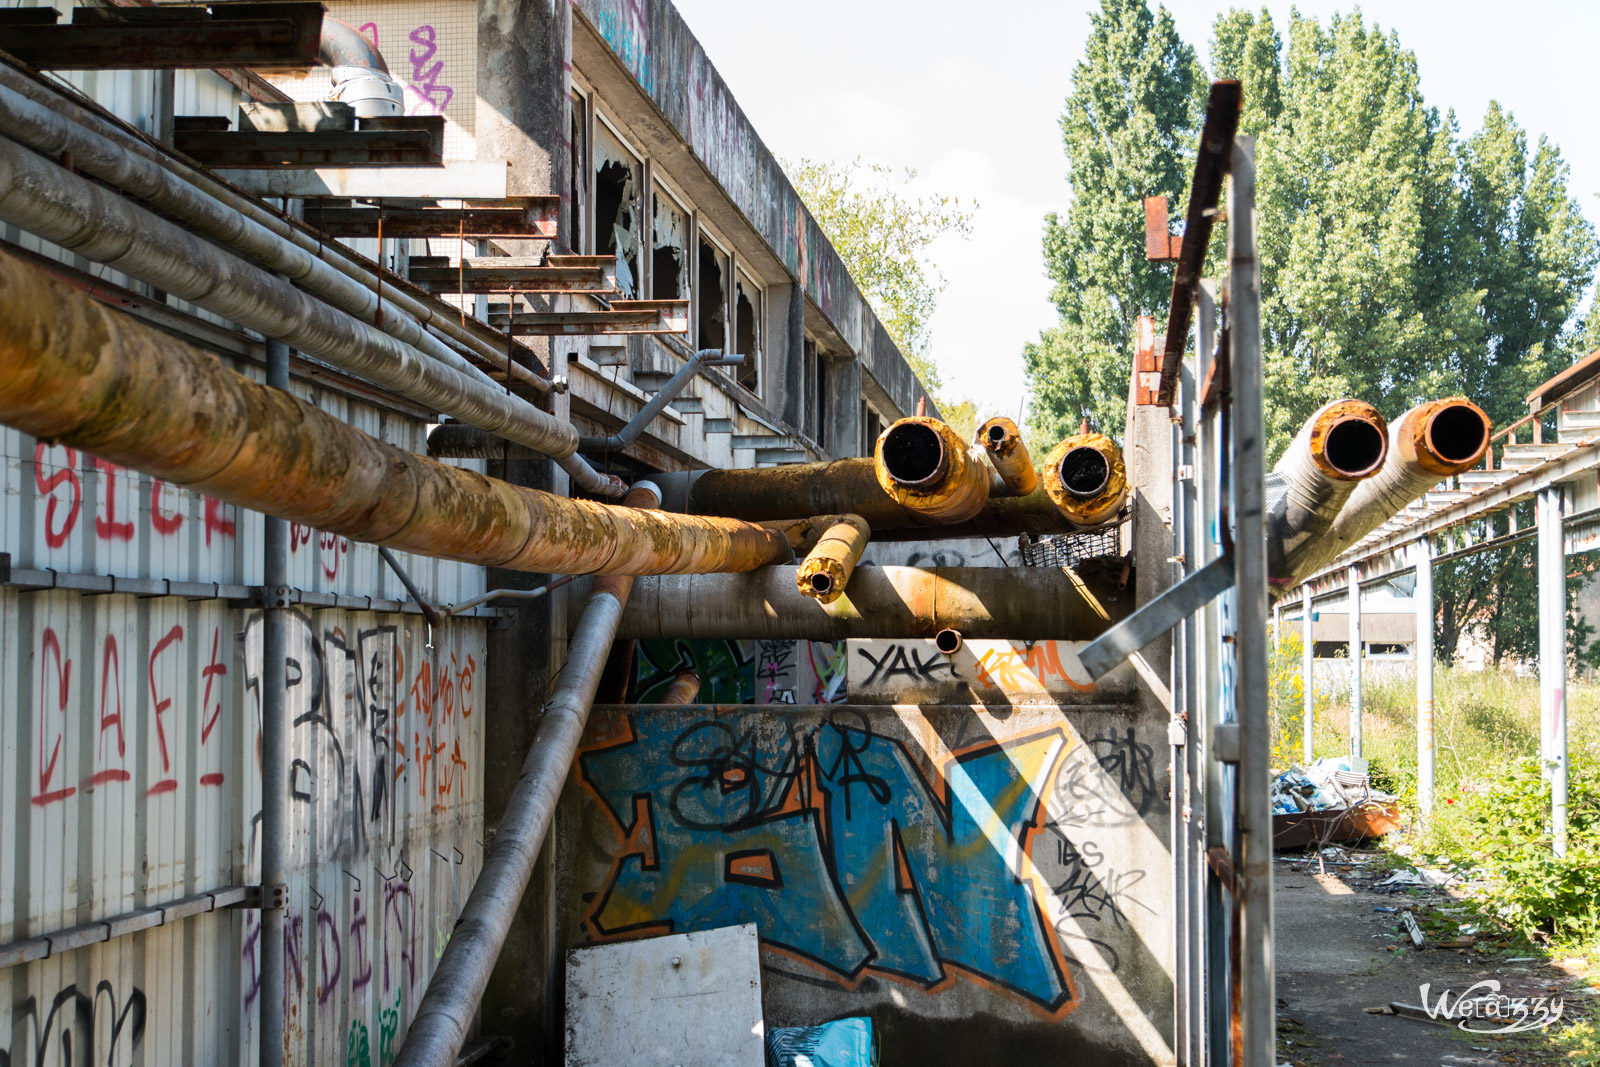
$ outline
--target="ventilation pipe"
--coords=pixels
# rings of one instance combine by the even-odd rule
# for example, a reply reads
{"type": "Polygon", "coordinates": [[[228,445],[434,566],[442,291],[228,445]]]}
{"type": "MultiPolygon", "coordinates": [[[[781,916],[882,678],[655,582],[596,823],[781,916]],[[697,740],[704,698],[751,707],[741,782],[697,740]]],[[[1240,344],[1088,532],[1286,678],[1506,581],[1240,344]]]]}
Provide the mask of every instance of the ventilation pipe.
{"type": "Polygon", "coordinates": [[[354,27],[329,15],[324,15],[318,58],[325,65],[332,68],[333,90],[329,99],[350,104],[358,118],[366,118],[401,115],[403,111],[403,89],[391,76],[385,60],[374,45],[354,27]]]}
{"type": "Polygon", "coordinates": [[[42,440],[58,441],[226,501],[356,540],[463,562],[544,573],[656,573],[749,569],[794,558],[783,533],[745,522],[572,500],[442,464],[393,447],[280,390],[251,381],[210,355],[104,306],[12,257],[0,254],[0,421],[42,440]]]}
{"type": "Polygon", "coordinates": [[[864,519],[854,515],[841,515],[815,520],[822,532],[815,545],[806,556],[797,571],[797,583],[800,593],[830,605],[842,595],[867,545],[870,531],[864,519]]]}
{"type": "Polygon", "coordinates": [[[682,671],[677,674],[668,688],[655,703],[671,705],[688,705],[694,703],[699,694],[702,683],[700,677],[692,671],[682,671]]]}
{"type": "Polygon", "coordinates": [[[1321,544],[1359,482],[1381,469],[1388,451],[1387,423],[1370,403],[1348,398],[1325,405],[1307,420],[1267,480],[1268,490],[1281,489],[1282,497],[1268,507],[1268,573],[1274,585],[1292,586],[1309,572],[1305,562],[1321,550],[1321,544]]]}
{"type": "Polygon", "coordinates": [[[1003,417],[996,417],[985,422],[977,431],[977,441],[984,449],[1000,485],[991,489],[991,495],[1024,496],[1034,491],[1038,484],[1038,478],[1027,449],[1013,421],[1003,417]]]}
{"type": "MultiPolygon", "coordinates": [[[[468,899],[455,924],[395,1062],[396,1067],[452,1067],[463,1046],[553,820],[554,811],[575,758],[632,583],[628,576],[597,579],[570,642],[567,658],[542,713],[520,777],[509,798],[468,899]]],[[[623,503],[641,509],[655,506],[659,499],[653,490],[634,488],[623,503]]]]}
{"type": "Polygon", "coordinates": [[[1308,551],[1300,567],[1309,576],[1445,479],[1470,469],[1480,461],[1489,446],[1492,422],[1482,409],[1462,396],[1429,401],[1409,410],[1389,427],[1389,449],[1380,470],[1359,484],[1337,516],[1326,537],[1308,551]]]}
{"type": "Polygon", "coordinates": [[[1060,442],[1047,458],[1044,467],[1045,492],[1064,517],[1076,527],[1091,527],[1101,525],[1117,515],[1128,494],[1125,466],[1120,448],[1110,437],[1096,433],[1079,433],[1060,442]]]}
{"type": "Polygon", "coordinates": [[[750,574],[638,579],[620,631],[623,636],[644,639],[758,639],[813,640],[933,638],[947,628],[967,639],[1093,640],[1133,608],[1133,592],[1119,590],[1121,563],[1111,566],[1081,565],[1079,569],[974,567],[926,569],[892,566],[857,567],[846,594],[830,606],[800,592],[797,567],[770,567],[750,574]]]}
{"type": "Polygon", "coordinates": [[[874,469],[878,485],[889,498],[929,523],[950,523],[972,519],[983,507],[989,495],[989,477],[984,465],[955,431],[944,422],[924,415],[898,419],[881,434],[874,448],[874,469]]]}

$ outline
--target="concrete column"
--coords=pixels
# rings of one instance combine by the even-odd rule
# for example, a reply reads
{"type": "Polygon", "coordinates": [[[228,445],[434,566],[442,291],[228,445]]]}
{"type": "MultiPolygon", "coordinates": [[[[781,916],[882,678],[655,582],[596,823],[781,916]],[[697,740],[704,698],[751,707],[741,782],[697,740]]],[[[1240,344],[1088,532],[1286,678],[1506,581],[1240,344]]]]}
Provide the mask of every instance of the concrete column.
{"type": "Polygon", "coordinates": [[[1554,853],[1565,856],[1567,841],[1567,740],[1565,697],[1566,682],[1565,587],[1565,564],[1562,523],[1562,487],[1554,486],[1541,490],[1536,503],[1539,636],[1539,665],[1541,700],[1541,750],[1543,767],[1551,783],[1554,853]]]}
{"type": "Polygon", "coordinates": [[[1362,709],[1361,676],[1362,652],[1360,587],[1359,570],[1353,566],[1348,569],[1349,590],[1347,615],[1349,622],[1348,644],[1350,663],[1350,755],[1358,760],[1362,755],[1362,709]]]}
{"type": "Polygon", "coordinates": [[[1434,808],[1435,763],[1434,724],[1434,644],[1433,623],[1435,612],[1433,580],[1433,553],[1430,539],[1424,535],[1414,546],[1416,565],[1415,602],[1417,631],[1414,646],[1417,711],[1418,799],[1422,819],[1425,824],[1431,820],[1434,808]]]}
{"type": "Polygon", "coordinates": [[[1315,693],[1314,662],[1314,606],[1309,586],[1303,587],[1301,624],[1302,634],[1301,670],[1303,694],[1303,723],[1302,756],[1303,763],[1309,766],[1314,760],[1314,715],[1315,693]]]}

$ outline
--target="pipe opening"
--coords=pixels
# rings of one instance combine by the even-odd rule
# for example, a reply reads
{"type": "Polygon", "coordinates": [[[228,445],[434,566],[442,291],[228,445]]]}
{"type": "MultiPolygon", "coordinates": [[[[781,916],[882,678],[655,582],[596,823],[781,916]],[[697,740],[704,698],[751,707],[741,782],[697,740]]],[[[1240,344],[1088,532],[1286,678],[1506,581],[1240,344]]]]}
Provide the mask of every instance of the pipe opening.
{"type": "Polygon", "coordinates": [[[1091,498],[1105,489],[1110,477],[1110,466],[1106,458],[1098,450],[1087,447],[1072,448],[1063,456],[1059,467],[1061,483],[1068,493],[1078,498],[1091,498]]]}
{"type": "Polygon", "coordinates": [[[1383,460],[1386,452],[1386,437],[1377,425],[1365,419],[1346,419],[1335,424],[1327,433],[1324,445],[1324,459],[1336,470],[1348,476],[1361,476],[1376,470],[1383,460]]]}
{"type": "Polygon", "coordinates": [[[904,422],[891,427],[884,436],[882,447],[882,462],[890,477],[900,485],[919,486],[935,481],[945,473],[946,465],[945,447],[940,434],[930,426],[913,422],[904,422]]]}
{"type": "Polygon", "coordinates": [[[1431,419],[1427,431],[1427,443],[1431,450],[1442,459],[1451,463],[1460,463],[1473,460],[1485,446],[1489,428],[1484,418],[1472,407],[1465,405],[1451,405],[1443,408],[1431,419]]]}
{"type": "Polygon", "coordinates": [[[953,655],[960,650],[962,643],[962,636],[959,631],[949,628],[939,630],[934,639],[937,650],[941,653],[947,655],[953,655]]]}
{"type": "Polygon", "coordinates": [[[809,576],[809,583],[812,591],[819,595],[825,595],[831,591],[833,582],[831,576],[825,572],[817,572],[809,576]]]}
{"type": "Polygon", "coordinates": [[[988,440],[991,445],[997,446],[1003,443],[1007,436],[1007,430],[1002,426],[997,424],[989,427],[987,434],[988,440]]]}

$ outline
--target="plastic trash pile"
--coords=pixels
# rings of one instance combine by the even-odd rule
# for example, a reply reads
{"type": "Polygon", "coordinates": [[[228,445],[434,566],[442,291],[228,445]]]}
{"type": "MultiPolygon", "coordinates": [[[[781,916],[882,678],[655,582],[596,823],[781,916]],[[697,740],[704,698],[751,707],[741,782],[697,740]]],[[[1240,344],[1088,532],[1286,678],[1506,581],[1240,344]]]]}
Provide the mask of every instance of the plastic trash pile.
{"type": "Polygon", "coordinates": [[[1365,801],[1392,802],[1396,797],[1373,789],[1367,773],[1365,760],[1353,761],[1347,757],[1320,759],[1307,769],[1297,765],[1282,773],[1272,782],[1271,795],[1274,814],[1290,814],[1298,812],[1349,809],[1365,801]]]}

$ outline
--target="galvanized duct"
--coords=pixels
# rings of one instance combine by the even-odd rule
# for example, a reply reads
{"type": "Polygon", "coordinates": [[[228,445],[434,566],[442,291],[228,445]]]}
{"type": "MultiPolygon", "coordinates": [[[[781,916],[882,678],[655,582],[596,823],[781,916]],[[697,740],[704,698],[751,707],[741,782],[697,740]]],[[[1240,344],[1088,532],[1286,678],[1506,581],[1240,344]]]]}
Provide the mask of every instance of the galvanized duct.
{"type": "Polygon", "coordinates": [[[879,437],[874,446],[874,471],[878,485],[889,498],[927,522],[941,524],[969,520],[981,510],[989,495],[989,473],[983,461],[969,450],[967,443],[944,421],[925,416],[912,416],[895,421],[879,437]]]}
{"type": "MultiPolygon", "coordinates": [[[[1032,464],[1031,458],[1014,422],[1005,417],[994,417],[982,424],[975,433],[977,441],[983,448],[1005,495],[1022,496],[1032,492],[1038,486],[1038,476],[1032,464]]],[[[992,486],[991,495],[1001,490],[992,486]]]]}
{"type": "MultiPolygon", "coordinates": [[[[360,375],[434,411],[441,411],[560,459],[574,455],[578,439],[575,429],[516,397],[428,357],[411,346],[313,298],[280,277],[268,273],[10,141],[0,140],[0,219],[162,289],[306,353],[360,375]]],[[[620,484],[585,467],[594,491],[620,490],[620,484]]]]}
{"type": "Polygon", "coordinates": [[[1274,585],[1294,585],[1309,572],[1306,563],[1316,551],[1359,482],[1379,470],[1388,452],[1387,424],[1375,408],[1362,400],[1348,399],[1327,404],[1308,418],[1267,480],[1269,496],[1268,527],[1268,578],[1274,585]],[[1276,501],[1269,500],[1274,490],[1282,494],[1276,501]]]}
{"type": "Polygon", "coordinates": [[[381,53],[358,31],[347,23],[325,14],[318,58],[332,69],[333,91],[330,98],[349,103],[358,117],[376,117],[402,114],[403,90],[393,78],[381,53]]]}
{"type": "Polygon", "coordinates": [[[845,595],[829,606],[799,592],[797,567],[769,567],[751,574],[639,579],[618,633],[634,638],[835,640],[933,638],[942,630],[954,630],[967,639],[1049,639],[1090,641],[1133,608],[1133,592],[1118,590],[1118,571],[1095,568],[1078,572],[1040,568],[921,568],[864,566],[856,569],[845,595]]]}
{"type": "Polygon", "coordinates": [[[783,533],[731,519],[686,516],[569,499],[514,485],[416,456],[377,440],[284,392],[252,382],[215,358],[108,308],[12,257],[0,257],[0,421],[44,440],[66,443],[176,484],[189,486],[230,502],[358,540],[469,563],[545,573],[658,573],[749,569],[793,557],[783,533]]]}
{"type": "Polygon", "coordinates": [[[395,1062],[396,1067],[452,1067],[463,1045],[545,840],[568,773],[571,769],[633,579],[623,577],[598,579],[569,644],[568,656],[546,704],[519,778],[486,852],[482,869],[457,920],[395,1062]]]}
{"type": "Polygon", "coordinates": [[[1380,471],[1360,483],[1342,508],[1326,536],[1309,549],[1300,566],[1305,575],[1315,572],[1443,480],[1476,466],[1489,446],[1492,424],[1484,410],[1462,396],[1431,401],[1414,407],[1389,426],[1389,449],[1380,471]]]}

